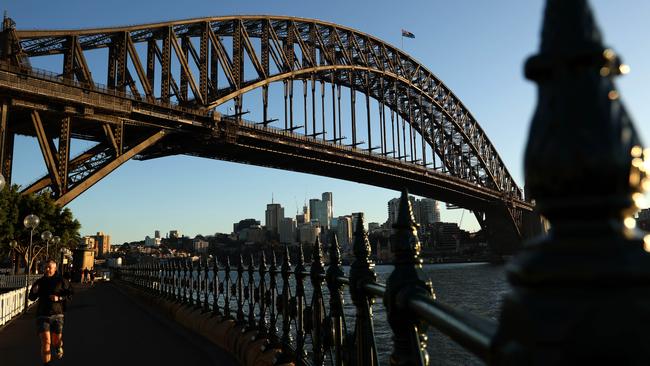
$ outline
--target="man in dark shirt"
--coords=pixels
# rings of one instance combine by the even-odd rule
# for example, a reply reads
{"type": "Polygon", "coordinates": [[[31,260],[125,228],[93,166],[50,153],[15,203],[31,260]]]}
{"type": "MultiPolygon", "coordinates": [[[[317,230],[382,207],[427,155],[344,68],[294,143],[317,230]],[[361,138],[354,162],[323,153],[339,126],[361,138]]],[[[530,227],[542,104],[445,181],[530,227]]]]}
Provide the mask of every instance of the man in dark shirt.
{"type": "Polygon", "coordinates": [[[29,294],[29,299],[33,301],[38,299],[36,321],[38,331],[41,342],[41,355],[44,365],[50,365],[51,356],[50,345],[54,346],[54,356],[59,359],[63,357],[63,351],[62,334],[64,319],[65,302],[70,299],[72,293],[72,289],[68,281],[62,278],[56,271],[56,262],[52,260],[48,260],[45,267],[44,276],[38,279],[33,285],[29,294]]]}

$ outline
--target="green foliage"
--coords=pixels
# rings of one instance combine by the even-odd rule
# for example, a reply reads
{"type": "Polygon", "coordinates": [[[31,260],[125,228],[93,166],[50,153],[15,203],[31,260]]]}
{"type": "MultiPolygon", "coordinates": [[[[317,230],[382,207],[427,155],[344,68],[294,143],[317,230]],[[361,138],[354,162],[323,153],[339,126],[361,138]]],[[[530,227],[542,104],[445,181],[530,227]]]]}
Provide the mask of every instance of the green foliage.
{"type": "Polygon", "coordinates": [[[81,240],[79,232],[81,226],[78,220],[74,218],[69,208],[60,208],[48,194],[21,194],[19,185],[13,185],[0,191],[0,258],[5,257],[11,250],[9,244],[11,240],[16,240],[23,251],[28,246],[30,238],[30,231],[23,226],[23,219],[30,214],[36,214],[41,222],[35,230],[33,239],[35,245],[43,244],[39,234],[49,229],[52,234],[61,238],[60,244],[56,247],[50,242],[50,253],[57,253],[63,246],[71,249],[77,246],[81,240]]]}

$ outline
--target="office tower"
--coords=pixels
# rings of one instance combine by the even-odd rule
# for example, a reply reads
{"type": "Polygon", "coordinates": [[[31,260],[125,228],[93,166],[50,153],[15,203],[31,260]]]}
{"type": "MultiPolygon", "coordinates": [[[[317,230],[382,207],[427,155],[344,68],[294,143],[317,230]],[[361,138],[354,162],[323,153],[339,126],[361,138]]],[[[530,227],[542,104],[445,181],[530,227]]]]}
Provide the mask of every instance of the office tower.
{"type": "Polygon", "coordinates": [[[333,196],[332,192],[325,192],[323,193],[322,194],[322,201],[324,205],[324,208],[326,212],[327,222],[328,229],[331,225],[331,221],[333,217],[333,196]]]}
{"type": "Polygon", "coordinates": [[[281,221],[284,217],[284,208],[282,208],[280,204],[270,203],[272,204],[267,204],[267,208],[265,214],[265,221],[266,229],[269,231],[277,234],[281,221]]]}
{"type": "Polygon", "coordinates": [[[349,247],[351,246],[353,229],[352,222],[352,215],[347,215],[345,216],[339,216],[337,220],[337,238],[342,251],[343,252],[347,252],[349,247]]]}
{"type": "Polygon", "coordinates": [[[431,199],[426,198],[419,200],[418,205],[420,222],[418,222],[421,226],[425,226],[436,222],[440,222],[440,212],[438,206],[438,201],[431,199]]]}

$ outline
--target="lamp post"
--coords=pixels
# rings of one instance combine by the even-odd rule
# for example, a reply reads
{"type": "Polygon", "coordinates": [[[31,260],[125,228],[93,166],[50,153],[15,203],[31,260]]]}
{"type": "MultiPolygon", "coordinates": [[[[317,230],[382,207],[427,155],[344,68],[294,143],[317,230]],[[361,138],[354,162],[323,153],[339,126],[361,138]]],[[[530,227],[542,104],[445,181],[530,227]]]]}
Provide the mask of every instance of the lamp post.
{"type": "Polygon", "coordinates": [[[46,259],[50,258],[49,257],[49,243],[50,241],[53,237],[52,233],[48,230],[47,230],[41,233],[41,239],[46,242],[46,259]]]}
{"type": "Polygon", "coordinates": [[[34,229],[39,225],[40,219],[35,214],[31,214],[26,216],[23,222],[26,228],[30,229],[30,240],[28,250],[28,258],[26,266],[25,275],[25,291],[26,289],[25,298],[25,304],[24,311],[27,312],[28,302],[28,291],[29,289],[28,282],[30,271],[31,255],[34,229]]]}
{"type": "Polygon", "coordinates": [[[11,240],[9,244],[9,245],[12,250],[12,264],[13,274],[16,275],[17,271],[16,265],[17,267],[16,254],[18,244],[16,240],[11,240]]]}
{"type": "MultiPolygon", "coordinates": [[[[54,246],[54,251],[55,251],[53,255],[56,255],[56,251],[61,240],[62,239],[58,236],[53,236],[52,238],[52,242],[54,246]]],[[[61,267],[59,267],[59,271],[61,271],[61,267]]],[[[47,247],[46,250],[47,252],[47,247]]]]}

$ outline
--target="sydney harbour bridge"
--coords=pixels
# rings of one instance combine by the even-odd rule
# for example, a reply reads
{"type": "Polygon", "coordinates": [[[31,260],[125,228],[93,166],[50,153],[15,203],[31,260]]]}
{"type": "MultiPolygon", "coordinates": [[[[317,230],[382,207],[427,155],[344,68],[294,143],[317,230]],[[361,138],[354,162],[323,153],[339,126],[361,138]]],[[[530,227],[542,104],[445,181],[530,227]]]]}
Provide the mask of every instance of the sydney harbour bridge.
{"type": "Polygon", "coordinates": [[[48,191],[64,206],[129,159],[145,160],[180,154],[245,163],[338,178],[398,190],[406,187],[413,193],[472,210],[491,243],[505,253],[517,247],[521,239],[531,235],[536,221],[532,203],[526,201],[490,140],[466,106],[431,71],[400,50],[372,36],[347,27],[311,19],[276,16],[225,16],[110,28],[74,30],[19,30],[11,19],[5,17],[0,42],[0,158],[2,174],[11,182],[15,135],[36,137],[48,172],[25,188],[24,192],[48,191]],[[71,156],[71,142],[76,139],[92,142],[93,146],[75,156],[71,156]],[[48,71],[32,66],[43,58],[53,61],[48,71]],[[262,117],[254,121],[247,119],[251,107],[262,117]]]}

